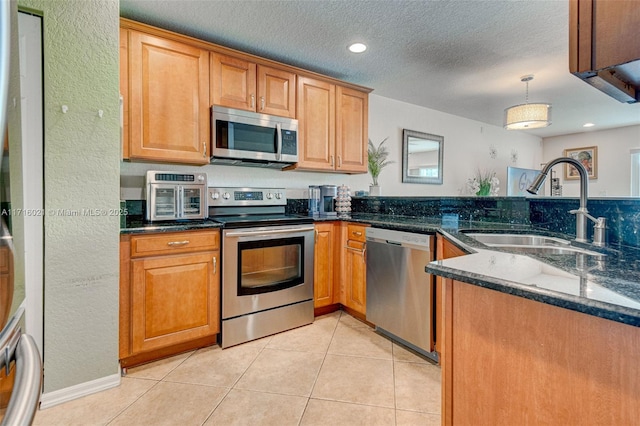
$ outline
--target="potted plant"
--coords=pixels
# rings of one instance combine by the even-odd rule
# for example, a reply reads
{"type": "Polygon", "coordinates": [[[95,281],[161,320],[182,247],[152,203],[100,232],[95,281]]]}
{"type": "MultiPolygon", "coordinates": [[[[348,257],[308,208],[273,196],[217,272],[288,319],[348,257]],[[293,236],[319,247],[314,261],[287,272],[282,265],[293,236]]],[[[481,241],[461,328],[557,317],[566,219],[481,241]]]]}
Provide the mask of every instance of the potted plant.
{"type": "Polygon", "coordinates": [[[368,142],[368,170],[372,177],[373,181],[369,189],[369,195],[374,195],[372,196],[380,195],[380,187],[378,183],[378,177],[381,173],[382,169],[393,162],[387,160],[389,153],[386,146],[383,146],[388,138],[384,138],[376,147],[372,142],[370,138],[368,142]]]}

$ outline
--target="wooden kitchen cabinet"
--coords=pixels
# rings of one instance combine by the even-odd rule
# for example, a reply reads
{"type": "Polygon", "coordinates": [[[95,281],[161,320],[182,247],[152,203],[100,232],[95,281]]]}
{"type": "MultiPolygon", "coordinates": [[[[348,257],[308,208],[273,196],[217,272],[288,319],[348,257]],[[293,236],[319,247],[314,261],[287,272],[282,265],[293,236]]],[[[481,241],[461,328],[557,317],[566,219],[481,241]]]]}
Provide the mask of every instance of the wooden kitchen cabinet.
{"type": "Polygon", "coordinates": [[[279,69],[256,63],[240,57],[236,57],[213,52],[211,56],[211,98],[213,104],[233,108],[287,117],[295,119],[296,109],[296,74],[285,70],[279,69]]]}
{"type": "Polygon", "coordinates": [[[120,327],[120,357],[122,366],[127,367],[188,350],[216,343],[216,336],[220,331],[220,238],[218,230],[137,235],[121,237],[120,327]]]}
{"type": "MultiPolygon", "coordinates": [[[[433,345],[436,352],[441,353],[443,347],[444,327],[445,322],[443,316],[444,312],[443,307],[443,278],[440,276],[436,276],[435,303],[436,332],[434,336],[435,341],[433,345]]],[[[438,233],[436,237],[436,260],[442,260],[465,255],[468,253],[456,246],[442,235],[438,233]]]]}
{"type": "Polygon", "coordinates": [[[340,269],[335,267],[337,254],[336,251],[336,235],[340,233],[335,231],[336,222],[322,222],[315,224],[314,272],[314,308],[322,308],[337,303],[334,298],[335,294],[334,286],[336,281],[334,278],[335,271],[340,269]]]}
{"type": "Polygon", "coordinates": [[[577,0],[569,1],[570,9],[570,68],[572,73],[598,70],[640,59],[640,38],[637,33],[640,23],[640,7],[637,1],[577,0]]]}
{"type": "Polygon", "coordinates": [[[442,419],[444,425],[472,424],[495,425],[546,424],[563,425],[599,424],[614,425],[636,425],[640,416],[640,383],[636,366],[640,363],[640,328],[447,278],[444,282],[446,331],[445,346],[442,357],[442,419]]]}
{"type": "Polygon", "coordinates": [[[637,33],[640,26],[640,6],[637,1],[577,0],[569,0],[569,64],[570,72],[598,89],[622,102],[633,103],[640,101],[640,38],[637,33]]]}
{"type": "Polygon", "coordinates": [[[209,72],[209,52],[195,46],[134,30],[121,31],[121,37],[127,36],[126,46],[121,39],[121,91],[125,100],[123,131],[123,157],[134,160],[148,160],[174,163],[209,164],[210,130],[209,72]],[[126,78],[122,76],[126,69],[126,78]]]}
{"type": "Polygon", "coordinates": [[[295,168],[302,170],[332,171],[347,173],[367,173],[368,115],[368,93],[345,87],[322,80],[304,76],[298,76],[298,93],[297,116],[299,123],[299,160],[295,168]]]}
{"type": "Polygon", "coordinates": [[[361,319],[366,319],[366,225],[347,223],[342,224],[344,259],[342,284],[344,289],[343,294],[343,300],[342,304],[354,312],[361,315],[361,319]]]}

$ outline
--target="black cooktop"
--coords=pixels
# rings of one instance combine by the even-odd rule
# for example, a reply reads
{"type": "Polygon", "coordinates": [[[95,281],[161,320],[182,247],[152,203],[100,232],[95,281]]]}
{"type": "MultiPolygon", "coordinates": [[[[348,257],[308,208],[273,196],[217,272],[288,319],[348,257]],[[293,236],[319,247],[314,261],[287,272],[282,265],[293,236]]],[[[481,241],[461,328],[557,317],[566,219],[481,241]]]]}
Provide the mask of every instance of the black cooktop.
{"type": "Polygon", "coordinates": [[[224,224],[224,228],[242,228],[251,227],[274,226],[305,224],[314,223],[313,217],[287,214],[247,214],[245,215],[215,216],[209,217],[210,220],[224,224]]]}

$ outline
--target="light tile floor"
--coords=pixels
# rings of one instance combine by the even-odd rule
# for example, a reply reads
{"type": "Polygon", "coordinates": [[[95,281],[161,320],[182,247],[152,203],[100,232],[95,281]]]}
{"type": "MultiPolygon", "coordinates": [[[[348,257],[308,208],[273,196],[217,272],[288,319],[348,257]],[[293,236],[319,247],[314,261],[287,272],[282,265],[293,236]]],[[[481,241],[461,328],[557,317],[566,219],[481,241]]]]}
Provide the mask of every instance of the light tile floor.
{"type": "Polygon", "coordinates": [[[131,369],[118,387],[37,412],[34,425],[337,425],[440,425],[440,368],[380,335],[363,323],[343,312],[335,312],[318,318],[310,325],[223,350],[216,346],[202,349],[131,369]]]}

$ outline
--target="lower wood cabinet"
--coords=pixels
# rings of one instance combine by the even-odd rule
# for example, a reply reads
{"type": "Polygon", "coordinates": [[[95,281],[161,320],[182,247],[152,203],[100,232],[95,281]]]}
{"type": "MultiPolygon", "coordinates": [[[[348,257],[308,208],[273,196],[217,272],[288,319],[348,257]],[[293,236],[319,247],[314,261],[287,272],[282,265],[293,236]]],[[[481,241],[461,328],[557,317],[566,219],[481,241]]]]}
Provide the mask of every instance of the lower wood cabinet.
{"type": "Polygon", "coordinates": [[[339,235],[339,222],[324,222],[315,224],[314,272],[314,308],[320,308],[332,305],[339,302],[335,298],[336,293],[334,287],[336,281],[334,278],[335,271],[340,269],[333,267],[339,264],[335,262],[339,259],[336,251],[339,241],[339,239],[336,244],[336,235],[339,235]],[[338,230],[335,230],[336,226],[338,230]]]}
{"type": "Polygon", "coordinates": [[[343,305],[366,318],[366,225],[347,223],[342,225],[342,231],[344,256],[344,260],[342,282],[344,291],[343,294],[343,305]]]}
{"type": "MultiPolygon", "coordinates": [[[[442,301],[443,289],[443,278],[437,275],[436,280],[436,294],[435,298],[436,326],[434,348],[436,352],[441,353],[442,349],[442,344],[444,333],[443,300],[442,301]]],[[[443,235],[438,233],[436,237],[436,259],[441,260],[461,256],[468,254],[445,238],[443,235]]]]}
{"type": "Polygon", "coordinates": [[[147,234],[121,237],[120,324],[120,357],[122,366],[126,367],[195,348],[215,343],[220,329],[220,259],[219,230],[211,231],[194,231],[175,233],[147,234]]]}

